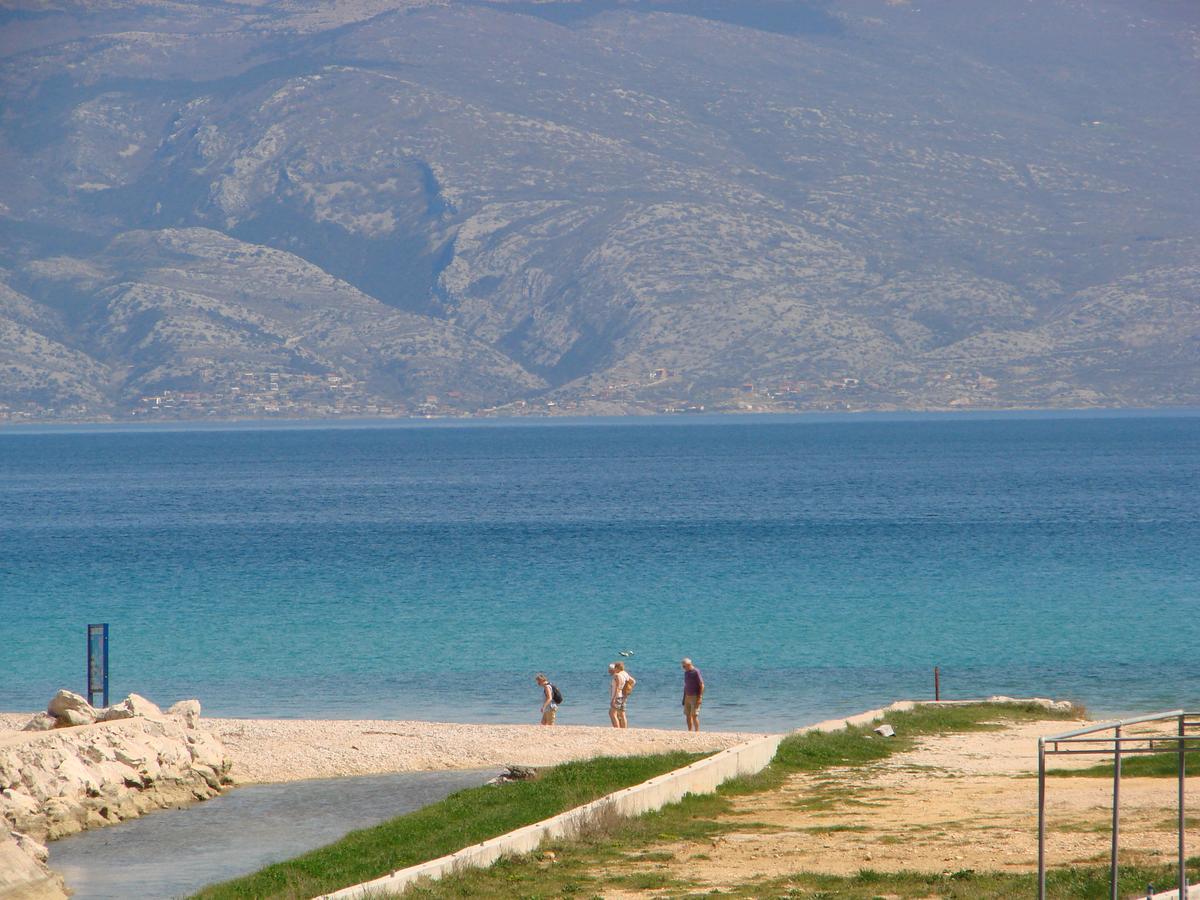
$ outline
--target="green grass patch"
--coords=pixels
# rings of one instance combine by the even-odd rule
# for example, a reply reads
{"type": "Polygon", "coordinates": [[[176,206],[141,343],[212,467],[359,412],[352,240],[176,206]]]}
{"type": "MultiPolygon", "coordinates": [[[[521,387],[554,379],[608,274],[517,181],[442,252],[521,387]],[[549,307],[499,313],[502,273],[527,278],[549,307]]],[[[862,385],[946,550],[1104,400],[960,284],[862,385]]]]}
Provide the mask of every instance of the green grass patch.
{"type": "Polygon", "coordinates": [[[1036,704],[974,704],[962,706],[918,706],[907,712],[889,713],[883,720],[897,732],[893,738],[885,738],[873,733],[874,726],[851,726],[835,732],[813,732],[789,737],[782,742],[771,768],[777,777],[792,772],[815,772],[833,767],[866,765],[883,760],[895,753],[912,749],[920,737],[943,733],[997,730],[1012,722],[1076,718],[1076,714],[1051,712],[1036,704]]]}
{"type": "MultiPolygon", "coordinates": [[[[1122,757],[1122,777],[1144,777],[1179,778],[1179,754],[1175,751],[1122,757]]],[[[1110,761],[1085,768],[1077,769],[1055,769],[1046,771],[1048,776],[1061,777],[1113,778],[1114,764],[1110,761]]],[[[1185,774],[1200,774],[1200,756],[1190,752],[1185,767],[1185,774]]],[[[1200,742],[1196,742],[1193,749],[1200,749],[1200,742]]],[[[1188,741],[1189,747],[1193,743],[1188,741]]]]}
{"type": "MultiPolygon", "coordinates": [[[[537,900],[577,896],[591,898],[610,888],[655,891],[654,897],[678,900],[714,896],[760,900],[767,898],[837,898],[841,900],[874,900],[883,896],[900,900],[998,900],[1036,896],[1036,875],[982,872],[971,869],[933,873],[906,872],[888,873],[866,869],[848,877],[800,872],[781,877],[752,879],[717,893],[686,878],[686,871],[674,876],[659,872],[627,873],[611,870],[597,872],[585,854],[581,858],[549,866],[534,859],[508,860],[489,870],[469,872],[413,889],[407,896],[422,898],[474,898],[478,900],[537,900]]],[[[1047,875],[1047,895],[1052,900],[1105,900],[1109,895],[1109,872],[1106,865],[1053,868],[1047,875]]],[[[1119,884],[1122,896],[1140,896],[1150,883],[1165,891],[1175,883],[1178,872],[1169,865],[1157,866],[1126,866],[1121,869],[1119,884]]],[[[1200,860],[1189,860],[1189,881],[1200,879],[1200,860]]]]}
{"type": "MultiPolygon", "coordinates": [[[[980,872],[969,869],[940,873],[897,872],[887,873],[867,869],[846,877],[799,873],[782,878],[756,881],[722,893],[723,897],[754,898],[837,898],[841,900],[871,900],[883,896],[912,900],[939,898],[943,900],[1003,900],[1007,898],[1036,896],[1036,875],[980,872]]],[[[1047,874],[1047,895],[1055,900],[1100,900],[1109,896],[1109,870],[1106,866],[1056,868],[1047,874]]],[[[1153,884],[1160,890],[1170,889],[1177,879],[1177,871],[1169,866],[1131,867],[1120,870],[1119,889],[1122,896],[1143,896],[1148,884],[1153,884]]],[[[1200,875],[1200,860],[1189,860],[1190,882],[1200,875]]]]}
{"type": "Polygon", "coordinates": [[[604,758],[568,763],[546,770],[538,780],[462,790],[440,802],[382,824],[350,833],[338,842],[235,880],[208,887],[194,896],[208,900],[231,898],[306,898],[386,875],[392,871],[432,859],[481,841],[542,820],[602,796],[694,762],[704,754],[675,753],[649,756],[604,758]]]}

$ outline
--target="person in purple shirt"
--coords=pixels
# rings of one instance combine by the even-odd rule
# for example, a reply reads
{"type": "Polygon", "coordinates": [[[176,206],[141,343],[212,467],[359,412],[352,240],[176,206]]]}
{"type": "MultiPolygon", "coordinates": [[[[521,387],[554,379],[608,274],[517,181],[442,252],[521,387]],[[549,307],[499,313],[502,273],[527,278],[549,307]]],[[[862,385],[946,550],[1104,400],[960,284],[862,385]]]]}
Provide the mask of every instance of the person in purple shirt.
{"type": "Polygon", "coordinates": [[[688,730],[699,732],[699,712],[705,687],[701,673],[693,664],[690,658],[683,658],[682,663],[684,684],[683,699],[682,703],[688,730]]]}

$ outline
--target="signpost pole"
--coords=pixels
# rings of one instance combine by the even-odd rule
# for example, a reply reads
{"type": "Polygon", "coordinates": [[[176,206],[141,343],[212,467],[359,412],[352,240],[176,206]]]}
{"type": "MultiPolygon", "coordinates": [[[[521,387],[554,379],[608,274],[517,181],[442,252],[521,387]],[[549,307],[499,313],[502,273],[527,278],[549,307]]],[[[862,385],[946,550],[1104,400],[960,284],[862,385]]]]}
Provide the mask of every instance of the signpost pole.
{"type": "Polygon", "coordinates": [[[109,703],[108,623],[88,624],[87,631],[87,698],[89,703],[93,703],[96,694],[101,694],[103,707],[107,707],[109,703]]]}

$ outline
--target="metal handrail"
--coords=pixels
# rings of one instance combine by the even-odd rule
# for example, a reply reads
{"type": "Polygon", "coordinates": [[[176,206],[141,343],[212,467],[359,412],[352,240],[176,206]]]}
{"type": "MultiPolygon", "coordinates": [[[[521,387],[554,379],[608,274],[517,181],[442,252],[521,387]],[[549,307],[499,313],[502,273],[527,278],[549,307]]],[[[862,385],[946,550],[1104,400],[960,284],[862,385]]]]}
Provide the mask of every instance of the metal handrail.
{"type": "Polygon", "coordinates": [[[1046,755],[1113,755],[1113,795],[1110,882],[1110,900],[1118,900],[1118,868],[1121,761],[1123,756],[1156,753],[1177,753],[1179,760],[1178,791],[1178,885],[1180,899],[1187,897],[1187,881],[1185,847],[1185,778],[1186,754],[1200,751],[1200,735],[1187,735],[1187,728],[1200,727],[1200,714],[1177,709],[1093,725],[1080,729],[1038,739],[1038,899],[1045,900],[1046,893],[1045,834],[1045,821],[1046,755]],[[1152,734],[1122,735],[1122,729],[1136,724],[1177,720],[1177,734],[1152,734]],[[1112,745],[1102,748],[1073,750],[1059,748],[1063,744],[1097,744],[1112,745]],[[1174,742],[1176,747],[1164,751],[1153,748],[1154,741],[1174,742]],[[1127,747],[1123,745],[1141,742],[1151,744],[1147,748],[1127,747]],[[1113,731],[1110,737],[1088,737],[1103,731],[1113,731]],[[1053,749],[1047,749],[1047,744],[1054,744],[1053,749]]]}
{"type": "Polygon", "coordinates": [[[1057,735],[1039,738],[1039,742],[1050,743],[1059,742],[1100,731],[1137,724],[1196,714],[1185,713],[1183,708],[1139,716],[1110,722],[1100,723],[1083,728],[1057,735]]]}
{"type": "MultiPolygon", "coordinates": [[[[1083,737],[1057,741],[1047,738],[1039,738],[1046,743],[1097,744],[1111,744],[1125,742],[1150,741],[1173,741],[1200,742],[1200,735],[1141,734],[1137,735],[1116,736],[1100,738],[1091,738],[1083,737]]],[[[1055,754],[1055,750],[1047,750],[1051,754],[1055,754]]]]}

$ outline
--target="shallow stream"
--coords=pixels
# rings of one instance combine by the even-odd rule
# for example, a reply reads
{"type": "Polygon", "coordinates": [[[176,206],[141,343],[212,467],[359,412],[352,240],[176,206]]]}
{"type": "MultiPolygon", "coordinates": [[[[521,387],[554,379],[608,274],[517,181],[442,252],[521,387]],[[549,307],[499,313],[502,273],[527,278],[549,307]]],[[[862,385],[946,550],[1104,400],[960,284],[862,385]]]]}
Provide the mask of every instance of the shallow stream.
{"type": "Polygon", "coordinates": [[[159,811],[135,820],[65,838],[50,845],[50,866],[63,875],[76,900],[155,900],[189,895],[208,884],[233,878],[337,840],[351,830],[366,827],[435,802],[460,789],[484,783],[496,771],[421,772],[240,787],[220,797],[184,809],[159,811]]]}

